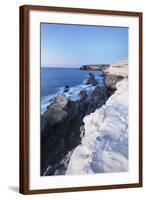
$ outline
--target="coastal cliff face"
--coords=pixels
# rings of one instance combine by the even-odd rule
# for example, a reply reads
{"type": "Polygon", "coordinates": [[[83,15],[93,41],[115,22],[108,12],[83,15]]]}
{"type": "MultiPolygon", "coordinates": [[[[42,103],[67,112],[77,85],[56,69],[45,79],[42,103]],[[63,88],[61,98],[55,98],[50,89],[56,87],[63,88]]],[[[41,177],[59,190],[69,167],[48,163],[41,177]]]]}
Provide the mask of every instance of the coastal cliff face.
{"type": "Polygon", "coordinates": [[[103,70],[104,72],[104,79],[108,94],[108,96],[109,96],[114,93],[114,92],[116,89],[116,84],[124,78],[128,78],[128,61],[126,60],[122,60],[124,61],[118,61],[117,63],[111,64],[109,68],[105,70],[103,70]]]}
{"type": "Polygon", "coordinates": [[[99,109],[96,109],[96,111],[84,117],[83,122],[84,120],[83,134],[84,136],[81,141],[81,144],[76,147],[73,152],[70,159],[66,173],[67,175],[74,174],[89,174],[111,172],[124,172],[128,170],[128,77],[128,69],[127,71],[128,65],[121,66],[122,70],[122,73],[117,73],[120,64],[114,66],[114,71],[110,67],[108,73],[106,71],[105,78],[105,83],[109,89],[116,91],[107,99],[106,104],[99,109]]]}
{"type": "Polygon", "coordinates": [[[75,102],[65,96],[65,92],[69,90],[69,86],[65,86],[63,93],[55,98],[41,117],[41,175],[45,176],[50,175],[79,174],[83,174],[103,172],[126,171],[128,167],[128,126],[127,122],[128,112],[128,74],[127,65],[122,66],[116,65],[114,65],[114,73],[111,66],[103,72],[104,85],[100,86],[92,73],[90,73],[86,82],[85,85],[89,85],[89,89],[83,89],[78,93],[79,98],[75,102]],[[119,67],[122,73],[121,74],[117,73],[119,67]],[[114,159],[115,163],[112,163],[112,159],[114,159]]]}
{"type": "Polygon", "coordinates": [[[108,64],[94,64],[90,65],[82,65],[80,68],[80,70],[104,70],[109,68],[111,66],[108,64]]]}
{"type": "Polygon", "coordinates": [[[108,99],[105,105],[98,109],[93,113],[86,116],[83,120],[85,124],[84,127],[84,136],[82,139],[81,144],[76,147],[71,156],[66,173],[67,174],[88,174],[110,172],[123,172],[128,170],[128,81],[126,77],[125,79],[116,84],[117,91],[108,99]]]}
{"type": "Polygon", "coordinates": [[[49,106],[47,110],[41,117],[41,124],[43,124],[41,132],[41,175],[54,175],[55,173],[62,174],[64,173],[64,164],[61,163],[61,161],[68,153],[70,151],[80,143],[80,133],[79,135],[81,123],[82,124],[83,124],[82,120],[82,116],[79,112],[78,104],[75,103],[69,100],[63,95],[59,96],[57,96],[53,103],[49,106]]]}
{"type": "Polygon", "coordinates": [[[65,88],[62,94],[54,98],[53,102],[49,105],[46,111],[41,116],[41,175],[47,176],[48,175],[58,175],[65,174],[66,170],[69,160],[71,154],[74,148],[80,144],[82,136],[82,129],[84,124],[83,120],[84,116],[85,116],[99,108],[105,103],[108,98],[106,92],[106,87],[98,85],[98,81],[97,81],[92,73],[89,73],[89,75],[85,85],[90,85],[88,90],[84,89],[80,91],[78,95],[79,99],[75,101],[72,101],[65,96],[66,88],[69,90],[69,87],[65,86],[65,88]]]}

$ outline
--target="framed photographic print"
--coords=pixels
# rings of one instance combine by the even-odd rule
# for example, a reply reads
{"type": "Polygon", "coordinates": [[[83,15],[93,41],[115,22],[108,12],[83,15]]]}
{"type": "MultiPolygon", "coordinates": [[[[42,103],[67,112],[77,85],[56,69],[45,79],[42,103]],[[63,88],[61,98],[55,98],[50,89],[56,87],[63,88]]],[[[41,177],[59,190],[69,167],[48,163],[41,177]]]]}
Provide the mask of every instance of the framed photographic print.
{"type": "Polygon", "coordinates": [[[20,7],[20,192],[24,194],[30,194],[108,189],[142,187],[142,13],[136,12],[102,10],[25,5],[20,7]]]}

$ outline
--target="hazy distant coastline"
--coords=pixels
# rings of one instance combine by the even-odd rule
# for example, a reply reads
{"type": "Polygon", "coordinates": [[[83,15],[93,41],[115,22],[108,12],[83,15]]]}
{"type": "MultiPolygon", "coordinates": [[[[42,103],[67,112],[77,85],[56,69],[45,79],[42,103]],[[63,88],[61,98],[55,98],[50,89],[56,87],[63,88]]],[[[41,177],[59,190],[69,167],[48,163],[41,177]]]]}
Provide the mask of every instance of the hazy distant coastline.
{"type": "Polygon", "coordinates": [[[82,65],[80,68],[80,70],[105,70],[109,68],[110,66],[110,64],[92,64],[88,65],[82,65]]]}
{"type": "Polygon", "coordinates": [[[109,68],[110,66],[110,64],[86,64],[88,65],[73,66],[41,66],[41,68],[45,68],[56,69],[68,69],[83,70],[93,70],[91,71],[105,70],[109,68]]]}

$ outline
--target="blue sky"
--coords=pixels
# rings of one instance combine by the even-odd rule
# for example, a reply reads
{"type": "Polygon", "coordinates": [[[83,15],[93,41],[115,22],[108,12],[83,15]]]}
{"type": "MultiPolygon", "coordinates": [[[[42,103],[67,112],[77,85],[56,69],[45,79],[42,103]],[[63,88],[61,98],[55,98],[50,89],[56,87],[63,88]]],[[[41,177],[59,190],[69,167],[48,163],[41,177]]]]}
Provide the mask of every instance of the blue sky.
{"type": "Polygon", "coordinates": [[[128,59],[128,28],[111,27],[95,26],[72,25],[56,24],[47,24],[41,23],[41,67],[78,67],[84,64],[108,64],[124,59],[128,59]]]}

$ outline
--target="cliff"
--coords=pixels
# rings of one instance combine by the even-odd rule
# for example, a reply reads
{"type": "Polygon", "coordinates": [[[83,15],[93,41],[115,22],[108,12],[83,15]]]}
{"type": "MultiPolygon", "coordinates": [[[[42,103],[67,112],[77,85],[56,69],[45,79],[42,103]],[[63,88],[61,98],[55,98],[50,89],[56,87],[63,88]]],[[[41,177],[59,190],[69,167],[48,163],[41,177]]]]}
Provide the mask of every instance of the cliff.
{"type": "Polygon", "coordinates": [[[84,84],[84,86],[78,89],[75,93],[78,98],[72,99],[69,97],[70,87],[66,85],[62,93],[55,97],[48,106],[46,111],[41,116],[41,175],[45,176],[50,175],[79,174],[85,174],[122,171],[127,171],[128,167],[128,104],[128,63],[121,61],[112,65],[107,69],[106,69],[103,77],[105,85],[99,86],[98,81],[92,73],[89,73],[88,78],[84,84]]]}
{"type": "Polygon", "coordinates": [[[87,115],[83,118],[84,126],[81,133],[82,138],[81,143],[76,147],[72,153],[67,169],[66,174],[69,175],[89,174],[111,172],[123,172],[128,171],[128,61],[119,61],[108,68],[105,73],[105,84],[109,92],[109,89],[113,91],[112,95],[108,99],[105,104],[101,108],[97,109],[91,114],[87,115]]]}
{"type": "Polygon", "coordinates": [[[82,139],[81,144],[76,147],[71,156],[66,173],[67,175],[74,174],[89,174],[109,172],[124,172],[128,170],[128,79],[126,78],[116,84],[117,91],[107,100],[106,104],[99,109],[89,115],[85,116],[83,120],[85,124],[84,127],[84,134],[83,132],[84,137],[82,139]]]}
{"type": "Polygon", "coordinates": [[[62,175],[66,173],[66,169],[72,152],[81,142],[81,132],[83,124],[83,118],[90,113],[95,111],[96,109],[101,107],[107,101],[106,89],[104,86],[100,86],[93,73],[89,73],[88,78],[83,86],[75,92],[77,94],[73,97],[77,100],[70,99],[69,97],[70,87],[66,85],[61,94],[55,97],[50,105],[48,105],[47,109],[41,116],[41,175],[45,176],[50,175],[62,175]]]}
{"type": "Polygon", "coordinates": [[[113,64],[111,64],[109,68],[103,71],[107,74],[113,75],[117,76],[128,77],[128,61],[126,60],[122,60],[120,61],[119,61],[113,64]]]}
{"type": "Polygon", "coordinates": [[[108,64],[93,64],[89,65],[82,65],[80,68],[80,70],[103,70],[108,69],[110,65],[108,64]]]}

